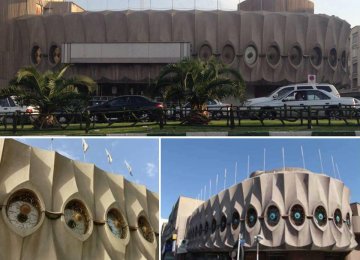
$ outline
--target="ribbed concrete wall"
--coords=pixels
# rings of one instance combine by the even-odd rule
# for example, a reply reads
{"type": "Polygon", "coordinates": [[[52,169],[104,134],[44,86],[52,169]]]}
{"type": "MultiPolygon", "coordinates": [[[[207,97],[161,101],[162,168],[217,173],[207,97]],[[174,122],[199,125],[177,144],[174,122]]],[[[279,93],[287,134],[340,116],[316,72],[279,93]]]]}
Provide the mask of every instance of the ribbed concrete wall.
{"type": "Polygon", "coordinates": [[[128,182],[123,176],[106,173],[92,164],[78,162],[69,159],[57,153],[30,147],[10,139],[0,139],[0,200],[2,207],[2,213],[0,217],[0,259],[110,259],[157,259],[157,247],[158,243],[156,235],[152,233],[152,239],[146,241],[141,231],[143,226],[139,226],[139,217],[143,216],[148,222],[147,229],[152,228],[155,233],[159,233],[159,196],[148,190],[143,186],[128,182]],[[27,227],[21,224],[32,225],[27,221],[21,220],[21,213],[27,206],[14,209],[12,197],[16,194],[31,191],[34,195],[27,201],[27,205],[39,205],[38,210],[32,209],[27,216],[39,215],[39,221],[32,222],[35,226],[27,227]],[[122,226],[126,233],[124,237],[115,236],[108,225],[110,218],[109,212],[113,210],[121,214],[123,219],[122,226]],[[66,219],[68,207],[74,200],[80,202],[84,214],[73,213],[70,220],[66,219]],[[78,220],[77,224],[72,227],[70,221],[78,220]],[[83,226],[88,226],[83,232],[78,230],[83,226]]]}
{"type": "Polygon", "coordinates": [[[307,0],[245,0],[238,5],[238,9],[244,11],[257,11],[264,10],[262,11],[281,12],[303,12],[314,13],[314,2],[307,0]]]}
{"type": "MultiPolygon", "coordinates": [[[[34,47],[39,47],[41,54],[41,60],[37,67],[43,71],[56,66],[50,60],[52,47],[67,43],[148,42],[190,42],[192,46],[192,55],[204,58],[214,55],[242,73],[245,80],[250,83],[266,82],[267,84],[283,82],[293,83],[307,81],[307,74],[317,74],[320,81],[343,85],[348,83],[347,60],[349,53],[348,36],[350,32],[350,26],[347,22],[332,16],[308,14],[304,13],[235,12],[215,11],[149,11],[125,11],[121,12],[109,12],[83,13],[34,17],[25,17],[14,20],[10,35],[10,42],[19,44],[9,44],[6,53],[7,58],[1,65],[1,73],[7,69],[7,74],[0,77],[4,78],[13,75],[19,68],[33,63],[34,47]],[[314,55],[314,48],[318,48],[318,61],[314,55]],[[331,54],[333,55],[333,64],[329,63],[331,54]],[[341,60],[344,55],[345,61],[341,60]]],[[[97,80],[101,79],[115,82],[128,81],[139,81],[148,82],[148,77],[155,78],[163,65],[157,64],[151,65],[143,64],[99,64],[83,65],[79,64],[73,68],[73,72],[88,75],[97,80]]]]}
{"type": "Polygon", "coordinates": [[[319,251],[329,251],[348,252],[357,246],[352,224],[352,212],[349,202],[350,193],[348,188],[340,181],[325,175],[317,174],[301,169],[286,169],[285,173],[281,170],[257,175],[221,192],[199,206],[189,218],[187,230],[188,248],[189,252],[214,251],[222,252],[230,251],[237,240],[241,231],[246,242],[245,247],[255,247],[254,236],[260,234],[265,239],[260,242],[264,250],[288,251],[296,249],[319,251]],[[304,213],[299,215],[303,221],[299,225],[295,223],[293,210],[295,205],[300,205],[304,213]],[[276,207],[278,220],[273,226],[269,219],[269,215],[276,207]],[[239,214],[240,220],[238,227],[233,228],[233,215],[235,211],[239,214]],[[248,222],[252,214],[257,220],[252,224],[248,222]],[[199,226],[205,227],[207,221],[210,227],[207,232],[199,226]],[[211,230],[212,221],[216,221],[215,229],[211,230]],[[324,223],[319,222],[314,216],[318,216],[324,223]],[[256,214],[250,213],[249,209],[254,210],[256,214]],[[318,210],[322,210],[320,215],[318,210]]]}

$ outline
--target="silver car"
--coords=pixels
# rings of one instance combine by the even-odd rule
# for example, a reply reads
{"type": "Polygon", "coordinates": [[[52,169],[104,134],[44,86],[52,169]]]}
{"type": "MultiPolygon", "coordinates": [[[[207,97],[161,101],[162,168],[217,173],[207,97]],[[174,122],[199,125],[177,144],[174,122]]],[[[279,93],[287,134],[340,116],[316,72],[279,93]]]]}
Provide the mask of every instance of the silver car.
{"type": "MultiPolygon", "coordinates": [[[[326,91],[322,90],[317,90],[314,89],[310,90],[300,90],[292,91],[284,96],[274,100],[261,102],[249,105],[248,107],[255,109],[261,109],[265,113],[266,110],[270,110],[277,107],[284,107],[285,105],[290,108],[312,107],[316,109],[322,110],[320,114],[332,115],[337,116],[341,112],[338,108],[342,106],[345,106],[353,108],[357,105],[356,100],[357,99],[345,97],[338,97],[326,91]]],[[[277,112],[273,111],[267,114],[270,117],[275,117],[277,112]]]]}

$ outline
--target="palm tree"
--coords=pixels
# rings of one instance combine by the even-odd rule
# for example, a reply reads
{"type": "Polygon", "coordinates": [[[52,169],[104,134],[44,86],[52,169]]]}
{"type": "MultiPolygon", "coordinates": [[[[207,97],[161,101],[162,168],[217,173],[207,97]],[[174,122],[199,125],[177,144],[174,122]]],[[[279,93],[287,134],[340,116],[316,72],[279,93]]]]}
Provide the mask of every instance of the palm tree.
{"type": "Polygon", "coordinates": [[[23,105],[31,105],[35,107],[39,110],[39,117],[35,122],[35,126],[40,128],[47,127],[53,127],[58,125],[58,121],[54,115],[55,112],[61,110],[66,110],[67,107],[86,101],[89,96],[89,93],[95,90],[96,84],[97,83],[90,78],[85,76],[76,76],[72,78],[65,78],[64,75],[70,65],[65,65],[56,71],[48,71],[44,73],[40,73],[33,67],[28,67],[20,69],[17,73],[15,78],[11,81],[9,87],[6,88],[0,91],[1,95],[15,96],[17,101],[23,105]]]}
{"type": "Polygon", "coordinates": [[[214,58],[213,58],[208,61],[202,61],[199,59],[185,59],[178,63],[165,66],[161,72],[158,79],[155,90],[157,95],[161,94],[165,101],[177,102],[179,105],[186,102],[189,102],[192,110],[191,116],[195,114],[204,114],[203,112],[206,108],[207,101],[211,99],[217,99],[221,100],[227,97],[233,96],[241,100],[241,101],[245,99],[245,84],[239,72],[226,66],[214,58]]]}

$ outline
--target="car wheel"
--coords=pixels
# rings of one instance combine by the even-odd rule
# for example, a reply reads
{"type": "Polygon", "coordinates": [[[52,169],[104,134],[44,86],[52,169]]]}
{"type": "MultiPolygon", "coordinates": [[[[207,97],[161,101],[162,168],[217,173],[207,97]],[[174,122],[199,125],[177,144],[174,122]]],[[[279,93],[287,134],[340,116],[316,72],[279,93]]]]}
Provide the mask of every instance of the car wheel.
{"type": "Polygon", "coordinates": [[[276,111],[275,111],[271,108],[261,108],[259,114],[259,118],[262,120],[267,119],[272,120],[276,119],[277,114],[276,111]]]}
{"type": "Polygon", "coordinates": [[[214,111],[216,112],[212,112],[212,119],[215,120],[219,120],[223,118],[223,113],[220,111],[214,111]]]}
{"type": "Polygon", "coordinates": [[[343,112],[340,107],[329,107],[326,111],[326,115],[330,118],[336,119],[339,118],[343,116],[343,112]]]}

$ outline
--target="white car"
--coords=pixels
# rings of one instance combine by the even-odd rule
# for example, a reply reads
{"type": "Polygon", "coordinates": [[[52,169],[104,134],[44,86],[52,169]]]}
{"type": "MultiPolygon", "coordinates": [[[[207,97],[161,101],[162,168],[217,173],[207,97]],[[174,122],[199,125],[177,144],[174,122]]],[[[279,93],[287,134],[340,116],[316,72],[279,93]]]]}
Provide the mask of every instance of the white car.
{"type": "Polygon", "coordinates": [[[247,100],[245,103],[246,106],[255,105],[260,103],[274,100],[279,99],[283,97],[292,91],[299,90],[323,90],[334,95],[335,96],[340,97],[340,95],[336,88],[332,85],[328,84],[316,84],[302,83],[304,84],[299,84],[284,86],[277,89],[268,96],[266,97],[255,98],[247,100]]]}
{"type": "MultiPolygon", "coordinates": [[[[356,99],[352,98],[344,97],[345,98],[338,97],[326,91],[322,90],[300,90],[292,91],[286,95],[281,98],[269,101],[260,102],[249,106],[264,111],[268,109],[279,107],[284,107],[285,104],[288,107],[295,107],[299,108],[312,106],[313,108],[324,109],[329,109],[324,113],[328,115],[338,116],[340,112],[338,109],[341,106],[347,106],[353,108],[357,105],[356,99]]],[[[274,111],[270,112],[266,115],[270,117],[275,117],[276,112],[274,111]]]]}

